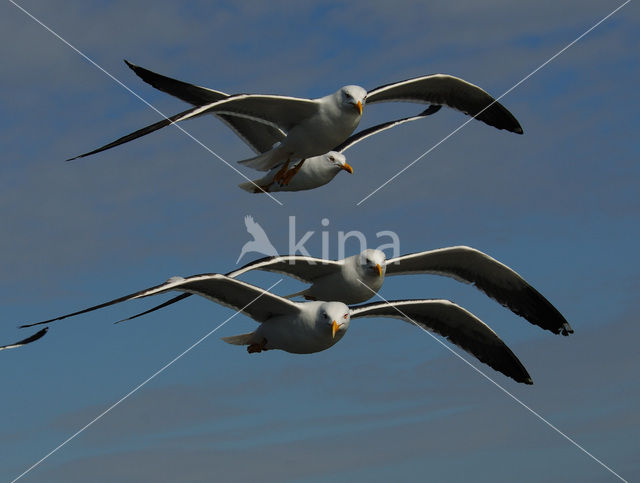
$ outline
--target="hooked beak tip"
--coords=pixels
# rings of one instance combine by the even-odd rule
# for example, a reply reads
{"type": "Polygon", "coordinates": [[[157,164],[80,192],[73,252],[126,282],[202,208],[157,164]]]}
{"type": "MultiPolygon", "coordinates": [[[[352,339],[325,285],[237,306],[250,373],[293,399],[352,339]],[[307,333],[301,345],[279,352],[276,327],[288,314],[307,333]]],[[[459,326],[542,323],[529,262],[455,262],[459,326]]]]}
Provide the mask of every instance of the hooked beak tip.
{"type": "Polygon", "coordinates": [[[343,167],[341,168],[351,174],[353,174],[354,170],[353,169],[349,164],[345,163],[343,167]]]}
{"type": "Polygon", "coordinates": [[[334,320],[332,323],[332,338],[335,338],[335,335],[339,327],[336,321],[334,320]]]}
{"type": "Polygon", "coordinates": [[[380,265],[378,263],[376,266],[376,271],[377,269],[378,276],[382,276],[382,269],[380,265]]]}
{"type": "Polygon", "coordinates": [[[358,101],[356,105],[356,107],[358,110],[360,115],[362,115],[363,109],[362,102],[360,101],[358,101]]]}

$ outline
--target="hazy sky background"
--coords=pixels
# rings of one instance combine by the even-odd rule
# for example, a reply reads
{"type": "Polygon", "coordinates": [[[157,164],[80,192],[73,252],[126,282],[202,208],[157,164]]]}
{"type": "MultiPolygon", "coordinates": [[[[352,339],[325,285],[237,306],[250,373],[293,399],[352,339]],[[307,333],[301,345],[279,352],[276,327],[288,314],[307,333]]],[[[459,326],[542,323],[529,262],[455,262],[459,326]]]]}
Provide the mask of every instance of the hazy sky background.
{"type": "MultiPolygon", "coordinates": [[[[0,16],[1,106],[0,272],[3,344],[30,335],[15,326],[76,310],[164,281],[169,276],[232,270],[247,236],[243,219],[249,213],[264,227],[277,249],[287,253],[289,216],[296,216],[297,236],[314,229],[308,249],[319,257],[322,229],[329,234],[331,257],[337,257],[338,231],[359,230],[377,247],[376,232],[393,229],[400,237],[402,253],[465,244],[482,250],[517,270],[563,313],[576,331],[571,337],[555,336],[527,323],[468,285],[434,276],[394,277],[385,281],[384,298],[448,298],[473,312],[494,329],[519,357],[534,379],[534,386],[519,385],[483,365],[482,370],[627,480],[640,477],[638,317],[640,206],[638,83],[639,14],[632,2],[501,100],[525,128],[523,137],[472,122],[359,207],[356,203],[466,120],[462,114],[444,109],[430,118],[376,136],[346,152],[355,174],[340,173],[330,185],[311,192],[276,194],[284,206],[236,188],[243,178],[173,127],[96,156],[67,164],[63,161],[157,120],[158,115],[7,1],[0,16]]],[[[355,320],[344,339],[331,350],[303,357],[275,351],[254,355],[218,339],[255,328],[252,320],[240,315],[26,476],[23,481],[409,481],[616,481],[614,476],[430,338],[411,326],[392,319],[355,320]]],[[[188,107],[143,83],[122,63],[123,58],[160,73],[230,93],[253,92],[319,97],[350,83],[369,88],[410,77],[440,72],[459,76],[499,96],[614,9],[622,2],[345,2],[292,4],[288,2],[24,2],[23,7],[167,115],[188,107]]],[[[161,299],[133,302],[58,323],[44,339],[24,349],[0,353],[2,383],[0,445],[1,476],[10,481],[234,312],[196,297],[128,324],[110,324],[161,299]]],[[[252,152],[221,123],[208,116],[182,125],[231,164],[252,152]]],[[[369,105],[361,126],[420,111],[420,105],[369,105]]],[[[251,273],[245,280],[268,286],[281,277],[251,273]]],[[[275,291],[284,294],[300,290],[303,285],[287,279],[275,291]]]]}

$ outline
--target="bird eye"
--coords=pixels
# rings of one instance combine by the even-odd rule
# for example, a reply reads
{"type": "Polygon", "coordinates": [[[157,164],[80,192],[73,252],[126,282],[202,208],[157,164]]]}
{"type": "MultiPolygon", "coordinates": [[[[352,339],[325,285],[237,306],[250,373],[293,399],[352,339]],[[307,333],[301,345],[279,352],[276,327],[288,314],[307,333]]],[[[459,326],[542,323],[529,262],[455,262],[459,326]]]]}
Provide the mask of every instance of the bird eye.
{"type": "Polygon", "coordinates": [[[335,161],[335,157],[333,156],[329,156],[329,160],[331,161],[335,161]]]}
{"type": "Polygon", "coordinates": [[[346,319],[348,318],[348,314],[344,314],[343,318],[346,319]]]}

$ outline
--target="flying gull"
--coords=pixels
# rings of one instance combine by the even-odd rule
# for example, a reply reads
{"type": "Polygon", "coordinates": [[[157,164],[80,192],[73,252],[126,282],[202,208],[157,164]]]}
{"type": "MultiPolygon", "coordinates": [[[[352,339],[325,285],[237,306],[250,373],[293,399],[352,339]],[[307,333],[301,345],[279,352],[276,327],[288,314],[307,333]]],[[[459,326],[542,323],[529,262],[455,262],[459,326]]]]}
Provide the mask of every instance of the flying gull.
{"type": "Polygon", "coordinates": [[[253,353],[276,349],[298,354],[305,354],[323,351],[333,346],[344,336],[352,319],[364,317],[386,317],[402,319],[441,336],[470,353],[484,363],[518,382],[532,385],[532,379],[522,364],[495,332],[471,313],[449,301],[443,300],[406,300],[376,303],[350,307],[341,302],[296,302],[270,293],[258,287],[218,274],[203,274],[186,278],[174,277],[164,283],[96,306],[41,322],[23,325],[23,327],[49,323],[125,301],[172,291],[178,291],[201,296],[246,314],[260,324],[256,330],[250,333],[223,338],[227,343],[247,346],[248,353],[253,353]]]}
{"type": "Polygon", "coordinates": [[[364,104],[396,101],[423,103],[453,108],[495,127],[522,134],[523,130],[513,115],[490,95],[479,87],[453,76],[441,74],[423,76],[381,86],[368,91],[359,86],[344,86],[334,93],[318,99],[308,99],[274,95],[238,94],[220,98],[224,93],[174,80],[139,67],[127,62],[130,67],[145,80],[150,77],[149,83],[161,86],[161,90],[191,102],[207,102],[138,130],[104,146],[71,159],[75,159],[97,153],[132,140],[171,124],[209,113],[224,116],[225,123],[232,116],[255,121],[283,131],[286,135],[278,144],[252,158],[239,162],[264,172],[284,163],[286,167],[281,176],[286,174],[289,162],[297,158],[302,164],[305,159],[327,153],[345,141],[359,125],[364,104]]]}
{"type": "Polygon", "coordinates": [[[247,191],[254,193],[286,191],[298,191],[314,189],[329,183],[341,170],[353,174],[353,168],[347,163],[343,152],[370,136],[405,123],[417,120],[437,112],[441,106],[432,105],[418,115],[387,122],[363,130],[349,137],[346,141],[329,152],[322,155],[309,158],[284,174],[287,167],[286,163],[275,167],[262,178],[240,184],[239,187],[247,191]]]}
{"type": "MultiPolygon", "coordinates": [[[[252,270],[263,270],[291,276],[312,286],[287,297],[301,296],[308,300],[334,300],[349,304],[354,304],[367,301],[382,287],[385,276],[408,274],[434,274],[453,278],[461,282],[471,284],[502,305],[531,323],[556,334],[568,335],[574,332],[565,318],[550,302],[515,271],[481,251],[465,246],[456,246],[404,255],[387,260],[383,251],[368,249],[360,254],[336,261],[296,255],[267,257],[254,261],[226,275],[233,278],[252,270]]],[[[130,320],[167,306],[186,298],[190,294],[183,294],[125,320],[130,320]]]]}

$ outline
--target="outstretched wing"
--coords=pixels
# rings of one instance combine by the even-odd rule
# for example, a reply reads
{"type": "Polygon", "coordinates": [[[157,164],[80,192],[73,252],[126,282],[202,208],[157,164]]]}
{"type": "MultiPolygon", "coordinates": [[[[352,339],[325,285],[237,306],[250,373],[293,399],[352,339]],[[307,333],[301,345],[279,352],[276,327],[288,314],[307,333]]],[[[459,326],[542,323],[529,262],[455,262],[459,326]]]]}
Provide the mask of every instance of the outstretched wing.
{"type": "Polygon", "coordinates": [[[106,145],[68,160],[72,160],[88,156],[125,143],[160,129],[166,126],[208,113],[220,115],[226,114],[259,122],[287,132],[292,127],[317,113],[319,104],[316,100],[270,95],[237,94],[202,106],[197,106],[167,118],[122,137],[106,145]]]}
{"type": "MultiPolygon", "coordinates": [[[[125,62],[141,79],[155,88],[178,98],[195,106],[199,106],[211,103],[227,98],[229,96],[222,92],[177,80],[154,72],[131,63],[125,60],[125,62]]],[[[263,123],[235,116],[225,115],[217,116],[258,154],[270,150],[274,144],[280,141],[286,136],[283,131],[263,123]]]]}
{"type": "Polygon", "coordinates": [[[520,361],[493,330],[472,314],[458,305],[446,300],[404,300],[400,301],[380,302],[351,307],[351,318],[368,317],[388,317],[401,319],[442,336],[471,354],[484,363],[520,383],[533,384],[532,379],[520,361]]]}
{"type": "Polygon", "coordinates": [[[92,155],[120,145],[136,139],[151,133],[180,120],[186,115],[192,112],[193,108],[184,111],[137,130],[103,146],[86,153],[68,159],[65,161],[70,161],[92,155]]]}
{"type": "MultiPolygon", "coordinates": [[[[287,275],[306,283],[312,283],[317,279],[330,274],[335,273],[342,268],[342,261],[325,260],[311,257],[299,256],[276,256],[274,257],[266,257],[249,263],[237,270],[227,273],[226,276],[233,278],[252,270],[262,270],[287,275]]],[[[153,312],[178,302],[190,296],[192,294],[185,293],[168,300],[143,312],[134,315],[124,319],[120,322],[128,321],[153,312]]]]}
{"type": "Polygon", "coordinates": [[[47,326],[36,333],[20,341],[8,345],[0,346],[0,350],[11,349],[20,347],[40,339],[47,333],[48,329],[47,326]]]}
{"type": "Polygon", "coordinates": [[[451,277],[463,282],[472,284],[492,298],[530,322],[556,334],[568,335],[574,331],[560,312],[543,296],[512,269],[480,251],[466,246],[458,246],[410,254],[388,260],[386,266],[386,275],[427,273],[451,277]]]}
{"type": "Polygon", "coordinates": [[[299,280],[305,283],[312,283],[319,278],[340,271],[343,265],[342,261],[327,260],[304,256],[290,255],[288,256],[281,256],[267,257],[251,262],[240,268],[227,274],[230,277],[235,277],[252,270],[260,270],[278,273],[290,276],[299,280]]]}
{"type": "Polygon", "coordinates": [[[379,124],[363,130],[351,136],[345,141],[332,150],[342,153],[359,142],[373,135],[408,122],[414,121],[435,113],[439,111],[442,106],[438,105],[430,105],[426,110],[415,116],[400,119],[379,124]]]}
{"type": "Polygon", "coordinates": [[[444,105],[462,112],[499,129],[504,129],[521,135],[523,131],[515,117],[489,94],[481,88],[454,76],[441,74],[433,74],[384,85],[367,92],[366,104],[379,102],[402,101],[444,105]]]}
{"type": "Polygon", "coordinates": [[[186,278],[174,277],[162,284],[75,312],[57,317],[44,321],[22,325],[21,327],[30,327],[36,325],[45,324],[64,319],[130,300],[154,295],[170,291],[179,291],[202,296],[221,304],[247,314],[255,320],[261,322],[274,315],[295,314],[299,310],[296,303],[268,292],[258,287],[229,278],[221,274],[203,274],[186,278]]]}

